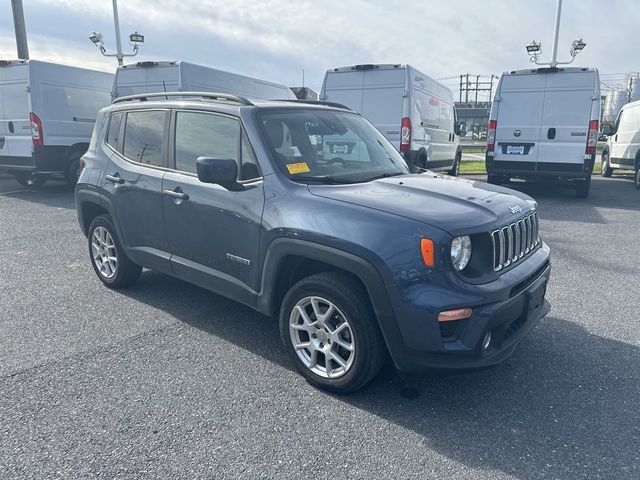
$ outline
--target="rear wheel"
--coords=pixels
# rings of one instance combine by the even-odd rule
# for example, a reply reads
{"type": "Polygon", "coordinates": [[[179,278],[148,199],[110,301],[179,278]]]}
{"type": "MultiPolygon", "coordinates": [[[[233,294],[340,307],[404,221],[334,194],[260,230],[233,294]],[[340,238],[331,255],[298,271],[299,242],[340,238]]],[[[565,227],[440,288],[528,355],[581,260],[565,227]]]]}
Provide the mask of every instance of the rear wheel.
{"type": "Polygon", "coordinates": [[[88,234],[88,244],[90,257],[94,270],[101,281],[109,288],[123,288],[133,283],[139,278],[142,268],[133,262],[126,256],[110,217],[106,215],[100,215],[94,219],[90,226],[88,234]]]}
{"type": "Polygon", "coordinates": [[[15,172],[13,175],[18,183],[26,187],[38,187],[43,186],[47,179],[46,176],[40,175],[35,175],[30,172],[15,172]]]}
{"type": "Polygon", "coordinates": [[[590,190],[591,182],[591,177],[585,179],[577,180],[575,181],[576,195],[579,198],[587,198],[589,194],[590,190]]]}
{"type": "Polygon", "coordinates": [[[65,180],[68,186],[72,188],[76,186],[80,173],[80,161],[81,155],[75,154],[65,170],[65,180]]]}
{"type": "Polygon", "coordinates": [[[494,174],[488,174],[487,178],[487,182],[490,184],[495,185],[500,185],[501,183],[501,179],[500,175],[494,174]]]}
{"type": "Polygon", "coordinates": [[[455,158],[454,163],[452,167],[448,172],[448,175],[457,177],[459,174],[461,159],[461,153],[457,151],[455,158]]]}
{"type": "Polygon", "coordinates": [[[613,170],[610,166],[609,156],[607,152],[603,152],[601,158],[601,176],[604,177],[611,177],[613,170]]]}
{"type": "Polygon", "coordinates": [[[380,371],[386,356],[385,346],[367,295],[361,285],[346,274],[333,272],[324,272],[307,277],[292,286],[282,302],[279,319],[281,340],[288,355],[302,375],[313,385],[332,391],[345,393],[354,391],[365,385],[380,371]]]}

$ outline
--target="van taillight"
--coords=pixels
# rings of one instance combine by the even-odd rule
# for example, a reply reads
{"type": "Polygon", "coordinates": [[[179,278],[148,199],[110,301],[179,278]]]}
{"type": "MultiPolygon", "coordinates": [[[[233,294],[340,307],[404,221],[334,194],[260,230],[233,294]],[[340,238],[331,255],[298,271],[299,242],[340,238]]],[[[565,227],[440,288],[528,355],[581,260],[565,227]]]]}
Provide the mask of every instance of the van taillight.
{"type": "Polygon", "coordinates": [[[497,125],[497,120],[489,120],[488,124],[487,137],[487,153],[493,153],[495,148],[496,131],[497,125]]]}
{"type": "Polygon", "coordinates": [[[31,112],[30,114],[30,118],[32,137],[32,143],[34,146],[39,145],[43,145],[43,133],[42,124],[39,118],[35,113],[31,112]]]}
{"type": "Polygon", "coordinates": [[[410,150],[411,134],[411,122],[409,117],[403,117],[401,125],[401,133],[400,152],[407,152],[410,150]]]}
{"type": "Polygon", "coordinates": [[[599,127],[599,120],[590,120],[589,127],[588,138],[585,153],[591,155],[596,155],[596,150],[598,137],[599,127]]]}

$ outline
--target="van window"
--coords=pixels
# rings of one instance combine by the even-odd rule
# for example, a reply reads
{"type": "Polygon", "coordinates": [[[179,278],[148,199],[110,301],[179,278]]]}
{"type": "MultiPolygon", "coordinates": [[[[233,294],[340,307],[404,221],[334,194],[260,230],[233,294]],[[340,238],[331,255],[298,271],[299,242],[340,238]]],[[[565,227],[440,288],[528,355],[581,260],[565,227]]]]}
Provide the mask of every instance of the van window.
{"type": "Polygon", "coordinates": [[[123,152],[124,156],[133,161],[145,164],[157,166],[165,166],[163,151],[164,137],[164,131],[166,111],[142,111],[140,112],[131,112],[127,113],[124,136],[124,145],[123,152]]]}
{"type": "Polygon", "coordinates": [[[119,140],[123,115],[122,111],[111,115],[107,137],[107,142],[110,146],[116,150],[118,150],[119,140]]]}
{"type": "Polygon", "coordinates": [[[175,169],[190,173],[196,173],[196,161],[198,157],[210,157],[220,159],[231,159],[238,162],[239,158],[240,134],[240,125],[238,121],[229,117],[215,114],[191,112],[176,112],[175,141],[175,169]]]}

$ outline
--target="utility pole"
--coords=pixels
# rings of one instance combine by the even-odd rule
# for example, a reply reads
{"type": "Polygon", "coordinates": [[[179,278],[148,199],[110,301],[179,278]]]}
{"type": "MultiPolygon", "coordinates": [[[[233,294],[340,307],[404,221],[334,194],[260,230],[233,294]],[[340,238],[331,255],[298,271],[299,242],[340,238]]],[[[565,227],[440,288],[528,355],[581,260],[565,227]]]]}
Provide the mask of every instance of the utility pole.
{"type": "Polygon", "coordinates": [[[29,55],[25,23],[22,0],[12,0],[12,9],[17,49],[18,59],[29,60],[29,55]]]}
{"type": "Polygon", "coordinates": [[[554,36],[552,54],[552,59],[550,63],[550,67],[556,67],[558,64],[557,57],[557,53],[559,36],[560,22],[561,16],[562,0],[558,0],[557,7],[556,15],[554,36]]]}

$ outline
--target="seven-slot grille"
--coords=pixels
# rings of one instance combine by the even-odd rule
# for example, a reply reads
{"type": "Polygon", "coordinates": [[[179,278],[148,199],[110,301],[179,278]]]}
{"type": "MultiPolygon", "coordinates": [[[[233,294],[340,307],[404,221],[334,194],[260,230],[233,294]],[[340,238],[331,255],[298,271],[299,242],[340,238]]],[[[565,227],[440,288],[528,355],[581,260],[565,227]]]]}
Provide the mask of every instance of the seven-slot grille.
{"type": "Polygon", "coordinates": [[[492,232],[493,254],[493,267],[495,271],[499,271],[517,262],[526,256],[540,245],[538,230],[539,225],[537,212],[535,212],[515,222],[492,232]]]}

